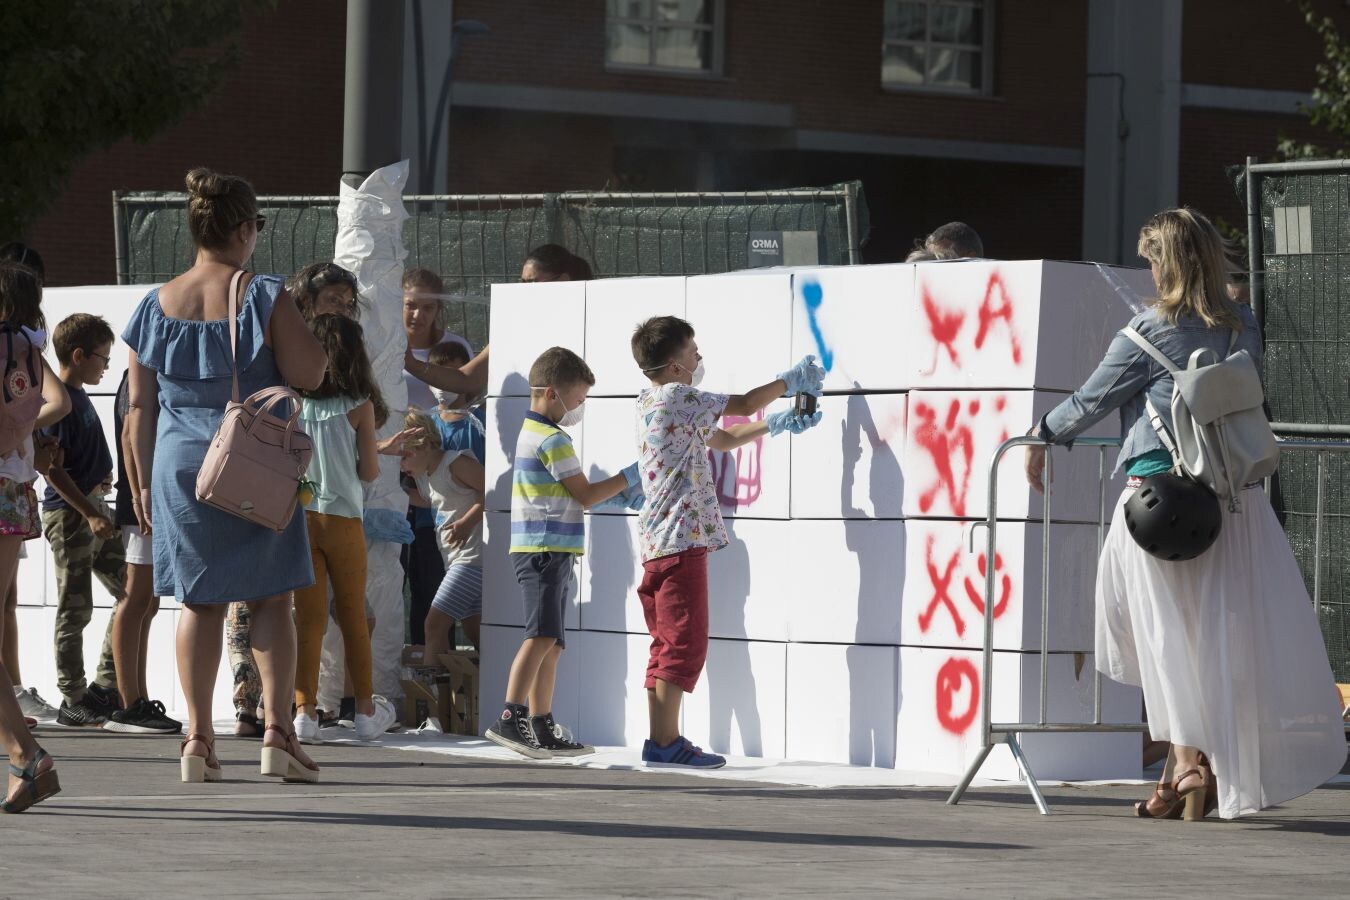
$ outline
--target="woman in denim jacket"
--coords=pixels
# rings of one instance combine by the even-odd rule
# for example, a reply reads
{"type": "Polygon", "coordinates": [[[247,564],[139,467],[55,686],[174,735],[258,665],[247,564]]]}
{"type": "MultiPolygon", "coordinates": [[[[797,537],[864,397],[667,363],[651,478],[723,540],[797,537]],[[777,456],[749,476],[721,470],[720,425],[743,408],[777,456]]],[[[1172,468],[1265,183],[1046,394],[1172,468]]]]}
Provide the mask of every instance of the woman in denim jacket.
{"type": "MultiPolygon", "coordinates": [[[[1068,445],[1086,429],[1119,408],[1124,441],[1119,460],[1130,480],[1118,503],[1098,567],[1096,594],[1096,665],[1101,672],[1116,681],[1142,687],[1153,739],[1172,742],[1178,775],[1168,784],[1165,776],[1148,800],[1135,806],[1142,817],[1179,817],[1187,794],[1206,792],[1205,809],[1229,819],[1300,796],[1334,777],[1347,757],[1334,681],[1316,616],[1285,536],[1263,492],[1251,485],[1240,513],[1224,509],[1222,531],[1213,547],[1192,561],[1171,562],[1152,557],[1135,543],[1124,524],[1124,504],[1144,477],[1172,469],[1172,460],[1150,423],[1144,401],[1149,400],[1171,430],[1172,375],[1124,335],[1118,333],[1096,371],[1076,393],[1046,415],[1032,432],[1050,443],[1068,445]]],[[[1159,298],[1129,324],[1183,369],[1193,351],[1204,348],[1224,357],[1237,331],[1235,351],[1246,350],[1261,368],[1263,344],[1251,309],[1227,299],[1222,239],[1206,218],[1191,209],[1170,209],[1151,218],[1141,230],[1137,252],[1150,262],[1159,298]]],[[[1028,480],[1039,488],[1045,461],[1045,448],[1032,448],[1027,459],[1028,480]]]]}

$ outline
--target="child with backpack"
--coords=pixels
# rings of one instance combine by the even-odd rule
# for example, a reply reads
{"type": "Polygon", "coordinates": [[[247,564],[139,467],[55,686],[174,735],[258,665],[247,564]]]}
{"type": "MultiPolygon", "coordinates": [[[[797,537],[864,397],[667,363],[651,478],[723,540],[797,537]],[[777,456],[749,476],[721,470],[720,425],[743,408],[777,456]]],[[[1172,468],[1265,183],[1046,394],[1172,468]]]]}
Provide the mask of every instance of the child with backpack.
{"type": "MultiPolygon", "coordinates": [[[[1228,299],[1223,239],[1205,217],[1192,209],[1170,209],[1153,216],[1141,229],[1137,252],[1151,263],[1158,298],[1114,339],[1099,367],[1078,391],[1046,415],[1031,433],[1052,444],[1066,444],[1118,408],[1125,437],[1119,460],[1130,479],[1118,503],[1097,567],[1096,666],[1111,679],[1142,687],[1152,738],[1173,743],[1177,773],[1134,808],[1138,817],[1200,819],[1216,808],[1224,819],[1250,814],[1309,792],[1339,772],[1347,756],[1343,726],[1325,645],[1296,560],[1259,480],[1273,468],[1268,425],[1264,437],[1250,411],[1260,409],[1259,376],[1263,353],[1259,326],[1250,307],[1228,299]],[[1203,443],[1218,449],[1224,477],[1209,477],[1191,450],[1203,443]],[[1198,374],[1225,382],[1196,393],[1198,374]],[[1196,367],[1197,353],[1223,362],[1219,366],[1196,367]],[[1217,430],[1204,427],[1221,419],[1230,420],[1217,430]]],[[[1033,486],[1041,487],[1047,451],[1030,447],[1026,472],[1033,486]]]]}
{"type": "MultiPolygon", "coordinates": [[[[0,261],[0,584],[8,585],[15,575],[21,543],[41,535],[33,481],[50,467],[50,451],[30,440],[35,428],[50,425],[68,413],[71,403],[63,385],[40,355],[45,342],[41,279],[28,267],[8,261],[0,261]]],[[[53,760],[33,739],[20,708],[7,670],[0,662],[0,744],[7,753],[11,780],[18,780],[0,802],[0,809],[7,813],[19,813],[61,791],[53,760]]]]}
{"type": "Polygon", "coordinates": [[[314,390],[305,391],[299,426],[313,441],[313,456],[307,476],[313,494],[305,502],[305,513],[316,583],[295,592],[297,650],[295,731],[301,742],[318,742],[317,696],[322,643],[328,616],[328,584],[333,583],[333,610],[344,640],[347,669],[354,685],[356,738],[363,740],[379,738],[397,719],[397,711],[387,699],[373,694],[371,649],[365,604],[367,554],[363,526],[363,482],[373,481],[379,474],[377,454],[387,452],[403,438],[402,434],[377,443],[375,432],[388,415],[366,352],[362,327],[348,317],[327,313],[313,318],[310,326],[327,354],[328,363],[323,382],[314,390]]]}

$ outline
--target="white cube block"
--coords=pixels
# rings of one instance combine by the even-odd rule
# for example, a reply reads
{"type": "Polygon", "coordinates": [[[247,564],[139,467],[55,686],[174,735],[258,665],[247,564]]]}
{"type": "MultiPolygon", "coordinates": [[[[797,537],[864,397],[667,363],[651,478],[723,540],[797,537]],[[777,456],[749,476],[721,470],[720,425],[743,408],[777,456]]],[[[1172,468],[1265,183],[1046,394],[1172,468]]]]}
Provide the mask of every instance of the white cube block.
{"type": "MultiPolygon", "coordinates": [[[[586,400],[583,427],[587,438],[581,460],[583,471],[593,483],[619,473],[626,467],[637,461],[638,450],[636,416],[636,400],[632,398],[611,398],[598,397],[586,400]]],[[[637,515],[622,509],[603,509],[594,511],[596,515],[637,515]]]]}
{"type": "MultiPolygon", "coordinates": [[[[485,503],[488,510],[509,511],[511,507],[512,469],[519,434],[530,404],[528,398],[508,397],[504,398],[492,398],[487,401],[487,429],[485,455],[485,503]]],[[[577,444],[585,424],[569,430],[577,444]]]]}
{"type": "Polygon", "coordinates": [[[791,459],[792,469],[790,509],[792,518],[861,519],[902,517],[905,485],[901,467],[906,427],[907,394],[851,395],[826,395],[817,402],[823,418],[817,426],[791,438],[791,459]]]}
{"type": "Polygon", "coordinates": [[[788,639],[796,642],[880,644],[898,645],[901,641],[901,592],[905,579],[907,522],[900,521],[866,521],[792,520],[788,529],[790,555],[783,558],[790,571],[788,583],[788,639]]]}
{"type": "Polygon", "coordinates": [[[580,565],[580,627],[589,630],[647,634],[647,628],[637,589],[642,576],[639,545],[640,537],[636,516],[610,516],[594,515],[587,518],[587,552],[580,565]]]}
{"type": "Polygon", "coordinates": [[[490,340],[491,346],[488,391],[490,396],[529,396],[529,370],[538,356],[551,347],[562,346],[585,358],[585,313],[586,281],[524,284],[493,284],[491,294],[490,340]]]}
{"type": "MultiPolygon", "coordinates": [[[[52,579],[53,568],[51,562],[50,548],[45,539],[39,538],[23,542],[28,556],[18,560],[17,580],[17,601],[19,606],[42,606],[50,602],[55,604],[55,583],[52,579]]],[[[40,489],[42,482],[40,481],[34,486],[40,489]]]]}
{"type": "MultiPolygon", "coordinates": [[[[786,434],[773,437],[764,435],[730,451],[710,451],[711,470],[716,491],[724,517],[789,519],[791,488],[791,442],[786,434]]],[[[787,408],[788,401],[778,401],[767,410],[752,417],[724,416],[720,423],[722,428],[762,420],[765,415],[787,408]]]]}
{"type": "Polygon", "coordinates": [[[586,282],[586,359],[597,379],[590,396],[634,396],[651,383],[632,357],[631,340],[634,330],[647,319],[658,316],[686,317],[685,276],[600,279],[586,282]]]}
{"type": "Polygon", "coordinates": [[[1007,262],[972,260],[956,263],[924,264],[917,267],[907,356],[914,388],[1037,388],[1073,390],[1081,385],[1101,358],[1115,332],[1134,315],[1128,301],[1117,294],[1112,282],[1126,287],[1131,299],[1152,296],[1151,275],[1145,270],[1112,268],[1106,276],[1094,264],[1039,261],[1007,262]]]}
{"type": "MultiPolygon", "coordinates": [[[[480,668],[480,728],[486,729],[500,714],[505,703],[507,683],[510,667],[523,640],[523,629],[497,626],[484,626],[481,635],[480,668]]],[[[569,727],[583,740],[592,740],[578,732],[580,717],[580,691],[582,656],[570,640],[559,660],[552,709],[555,721],[569,727]]]]}
{"type": "Polygon", "coordinates": [[[569,636],[569,649],[564,658],[574,652],[580,664],[579,676],[581,704],[578,716],[579,726],[574,726],[578,739],[599,745],[640,748],[649,735],[648,699],[644,683],[651,639],[645,635],[583,631],[569,636]]]}
{"type": "MultiPolygon", "coordinates": [[[[906,437],[901,468],[905,475],[904,510],[906,517],[985,518],[988,513],[989,468],[997,448],[1011,436],[1025,434],[1041,416],[1066,398],[1066,394],[1008,389],[1004,391],[914,391],[909,394],[906,437]]],[[[1051,519],[1097,522],[1100,511],[1100,448],[1081,446],[1074,449],[1054,448],[1051,519]]],[[[1044,497],[1028,484],[1024,471],[1025,449],[1016,448],[1005,454],[999,466],[998,517],[1002,519],[1040,519],[1044,497]]],[[[1113,415],[1094,426],[1085,436],[1119,437],[1118,419],[1113,415]]],[[[1108,504],[1118,496],[1124,479],[1108,479],[1105,488],[1108,504]]],[[[1113,447],[1105,450],[1105,473],[1111,473],[1119,450],[1113,447]]]]}
{"type": "Polygon", "coordinates": [[[687,695],[684,702],[684,736],[711,752],[761,758],[782,758],[786,755],[785,733],[787,644],[749,641],[711,640],[703,677],[692,694],[687,695]]]}
{"type": "Polygon", "coordinates": [[[791,523],[785,521],[738,519],[726,521],[729,545],[708,555],[709,632],[712,637],[776,641],[786,641],[790,590],[797,575],[790,561],[796,557],[788,552],[791,523]]]}
{"type": "Polygon", "coordinates": [[[725,393],[743,393],[768,382],[793,364],[791,338],[792,308],[792,272],[776,269],[758,273],[753,272],[689,277],[686,284],[686,317],[696,331],[695,340],[705,361],[706,375],[700,386],[707,390],[725,393]]]}
{"type": "MultiPolygon", "coordinates": [[[[87,387],[90,393],[114,394],[129,363],[129,349],[121,339],[121,335],[132,314],[154,285],[124,285],[120,286],[94,286],[48,287],[43,290],[42,305],[50,333],[63,320],[76,313],[97,314],[107,321],[116,338],[101,383],[87,387]]],[[[50,342],[45,355],[54,372],[60,370],[54,349],[50,342]]]]}
{"type": "MultiPolygon", "coordinates": [[[[488,512],[484,522],[485,551],[483,557],[483,622],[489,624],[524,627],[525,617],[522,593],[516,578],[513,560],[515,555],[509,553],[510,541],[510,517],[508,513],[488,512]]],[[[569,630],[580,628],[578,593],[579,582],[575,582],[564,611],[564,627],[569,630]]],[[[580,558],[574,569],[574,573],[579,579],[583,564],[580,558]]]]}
{"type": "MultiPolygon", "coordinates": [[[[908,541],[904,571],[904,607],[902,643],[911,645],[978,648],[982,646],[988,552],[987,529],[974,523],[948,520],[911,519],[906,522],[908,541]]],[[[996,529],[994,616],[994,647],[1009,650],[1039,650],[1041,643],[1044,529],[1041,523],[999,522],[996,529]]],[[[1098,531],[1095,525],[1051,523],[1050,532],[1049,597],[1049,648],[1054,651],[1086,651],[1094,647],[1094,592],[1098,555],[1098,531]]]]}
{"type": "Polygon", "coordinates": [[[895,730],[897,706],[897,647],[823,645],[795,643],[787,645],[787,672],[786,757],[794,759],[892,768],[895,762],[895,730]]]}
{"type": "MultiPolygon", "coordinates": [[[[979,704],[982,687],[982,660],[979,652],[936,648],[901,647],[900,651],[901,697],[895,768],[959,777],[980,750],[979,704]]],[[[1020,743],[1038,780],[1107,780],[1140,778],[1142,741],[1140,733],[1064,734],[1023,734],[1020,743]]],[[[994,723],[1036,722],[1039,716],[1040,655],[997,651],[993,661],[992,714],[994,723]]],[[[1055,723],[1091,721],[1093,713],[1093,658],[1091,654],[1050,654],[1046,720],[1055,723]]],[[[1141,691],[1102,679],[1103,722],[1124,723],[1138,722],[1142,704],[1141,691]]],[[[1000,746],[985,760],[980,777],[1011,779],[1020,777],[1008,748],[1000,746]]]]}
{"type": "Polygon", "coordinates": [[[886,265],[824,267],[816,270],[793,270],[793,291],[792,360],[812,353],[826,371],[825,390],[901,390],[910,387],[912,371],[903,354],[903,337],[911,326],[914,292],[914,264],[892,264],[886,265]]]}

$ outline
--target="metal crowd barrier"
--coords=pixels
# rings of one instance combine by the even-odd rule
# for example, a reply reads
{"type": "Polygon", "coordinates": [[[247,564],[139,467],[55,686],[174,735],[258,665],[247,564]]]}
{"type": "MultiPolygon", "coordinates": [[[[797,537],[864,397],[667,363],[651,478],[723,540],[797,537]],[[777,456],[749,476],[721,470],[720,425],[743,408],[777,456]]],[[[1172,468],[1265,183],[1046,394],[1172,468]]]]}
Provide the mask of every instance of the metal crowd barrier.
{"type": "MultiPolygon", "coordinates": [[[[959,803],[993,748],[1004,742],[1012,754],[1040,813],[1047,816],[1051,812],[1017,736],[1024,733],[1095,733],[1148,732],[1147,722],[1109,723],[1101,722],[1102,674],[1094,668],[1094,712],[1092,722],[1052,722],[1047,720],[1050,602],[1049,588],[1052,461],[1056,448],[1035,437],[1021,436],[1008,439],[996,450],[990,464],[987,520],[975,524],[986,529],[987,559],[994,559],[997,553],[999,465],[1006,453],[1014,448],[1037,445],[1047,447],[1046,467],[1043,473],[1040,673],[1039,678],[1039,712],[1036,722],[992,722],[994,610],[997,598],[994,566],[988,566],[985,575],[984,619],[982,658],[983,679],[979,705],[980,750],[947,800],[948,806],[959,803]]],[[[1314,608],[1320,607],[1324,544],[1323,537],[1328,453],[1350,453],[1350,441],[1313,441],[1293,439],[1278,439],[1282,452],[1304,451],[1317,453],[1317,486],[1314,526],[1314,553],[1312,599],[1314,608]]],[[[1120,439],[1077,438],[1074,447],[1096,447],[1099,455],[1099,483],[1098,550],[1099,558],[1109,524],[1107,486],[1108,481],[1107,450],[1121,446],[1120,439]]],[[[1265,489],[1269,495],[1272,480],[1266,479],[1265,489]]]]}

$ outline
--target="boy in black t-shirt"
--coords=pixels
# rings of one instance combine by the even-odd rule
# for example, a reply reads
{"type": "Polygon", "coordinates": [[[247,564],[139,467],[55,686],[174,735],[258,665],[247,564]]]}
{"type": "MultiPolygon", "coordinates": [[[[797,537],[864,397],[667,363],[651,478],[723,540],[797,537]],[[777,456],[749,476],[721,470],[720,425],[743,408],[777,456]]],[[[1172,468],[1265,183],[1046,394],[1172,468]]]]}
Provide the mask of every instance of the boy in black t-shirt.
{"type": "Polygon", "coordinates": [[[105,482],[111,482],[113,463],[97,413],[83,386],[100,382],[106,369],[115,336],[103,318],[86,314],[75,314],[60,322],[51,338],[60,366],[60,376],[71,398],[71,413],[43,432],[56,438],[64,454],[64,467],[52,467],[42,503],[43,530],[53,552],[58,590],[55,637],[58,688],[63,696],[57,723],[68,726],[100,726],[119,707],[112,647],[113,622],[108,626],[94,683],[86,685],[83,658],[83,631],[92,618],[93,605],[91,575],[96,575],[119,603],[124,595],[124,555],[119,533],[103,499],[105,482]]]}

